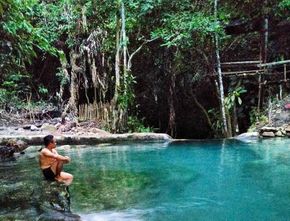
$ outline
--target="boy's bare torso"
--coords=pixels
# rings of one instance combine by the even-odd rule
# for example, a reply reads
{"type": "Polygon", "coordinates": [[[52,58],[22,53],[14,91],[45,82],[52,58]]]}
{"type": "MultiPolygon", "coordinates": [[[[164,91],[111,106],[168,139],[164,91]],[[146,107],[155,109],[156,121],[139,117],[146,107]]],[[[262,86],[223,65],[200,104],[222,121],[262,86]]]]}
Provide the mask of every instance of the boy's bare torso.
{"type": "MultiPolygon", "coordinates": [[[[40,165],[41,169],[45,169],[50,167],[57,162],[57,159],[50,157],[45,155],[45,152],[50,151],[49,149],[45,148],[43,148],[40,153],[39,160],[40,165]]],[[[56,150],[54,149],[52,149],[51,152],[55,154],[58,154],[56,150]]]]}

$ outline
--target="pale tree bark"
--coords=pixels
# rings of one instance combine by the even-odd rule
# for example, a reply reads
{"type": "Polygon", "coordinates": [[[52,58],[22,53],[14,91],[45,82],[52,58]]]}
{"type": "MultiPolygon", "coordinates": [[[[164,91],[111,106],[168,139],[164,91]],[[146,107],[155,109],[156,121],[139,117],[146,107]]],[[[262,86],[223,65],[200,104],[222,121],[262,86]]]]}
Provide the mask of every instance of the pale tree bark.
{"type": "MultiPolygon", "coordinates": [[[[261,40],[260,59],[263,63],[262,65],[258,65],[263,71],[264,73],[268,73],[268,65],[265,65],[265,63],[267,63],[268,52],[269,30],[268,11],[267,6],[268,8],[268,0],[264,0],[262,9],[264,14],[264,19],[263,36],[261,36],[261,40]]],[[[259,77],[259,84],[258,99],[257,112],[259,113],[261,108],[263,104],[263,90],[262,85],[263,79],[263,75],[260,74],[259,77]]]]}
{"type": "Polygon", "coordinates": [[[133,53],[129,55],[127,67],[128,72],[129,71],[131,71],[132,64],[132,60],[135,55],[141,50],[144,45],[157,39],[159,38],[155,38],[153,39],[147,40],[142,43],[133,53]]]}
{"type": "Polygon", "coordinates": [[[116,102],[118,97],[118,93],[120,86],[120,46],[120,22],[118,16],[116,18],[117,25],[116,30],[116,46],[115,63],[115,89],[113,101],[116,102]]]}
{"type": "MultiPolygon", "coordinates": [[[[172,59],[171,53],[172,53],[168,48],[165,53],[166,60],[165,61],[165,70],[164,70],[167,76],[168,80],[169,88],[167,100],[169,109],[169,115],[167,131],[165,131],[173,137],[177,136],[176,131],[176,113],[175,109],[176,93],[176,87],[175,89],[176,83],[176,72],[175,68],[172,68],[172,63],[171,59],[172,59]]],[[[176,56],[177,52],[176,51],[174,55],[176,56]]]]}
{"type": "Polygon", "coordinates": [[[125,9],[124,4],[122,0],[121,5],[121,29],[122,37],[121,42],[123,49],[123,70],[124,80],[124,84],[126,87],[127,71],[127,44],[126,27],[125,9]]]}
{"type": "MultiPolygon", "coordinates": [[[[224,91],[222,75],[220,58],[219,47],[219,37],[217,32],[215,32],[215,51],[217,63],[217,68],[219,87],[220,101],[222,116],[223,125],[224,135],[227,136],[228,136],[228,132],[226,115],[225,108],[224,95],[224,91]]],[[[218,21],[217,16],[217,14],[218,0],[215,0],[214,3],[214,13],[216,23],[218,21]]]]}
{"type": "Polygon", "coordinates": [[[174,104],[175,92],[175,86],[176,76],[174,72],[172,73],[171,74],[170,79],[169,94],[168,98],[169,110],[169,117],[167,133],[168,133],[173,137],[177,136],[176,135],[176,116],[174,104]]]}

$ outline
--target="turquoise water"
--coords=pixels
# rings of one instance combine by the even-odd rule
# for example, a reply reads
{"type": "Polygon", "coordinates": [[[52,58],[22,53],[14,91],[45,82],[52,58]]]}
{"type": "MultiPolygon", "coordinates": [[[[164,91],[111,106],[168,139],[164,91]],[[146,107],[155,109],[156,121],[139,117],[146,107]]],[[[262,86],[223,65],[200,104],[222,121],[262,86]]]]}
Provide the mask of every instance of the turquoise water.
{"type": "MultiPolygon", "coordinates": [[[[72,158],[71,164],[65,166],[65,171],[74,174],[74,181],[70,188],[72,212],[80,215],[83,220],[91,221],[98,220],[209,220],[290,220],[290,140],[284,139],[264,140],[251,143],[244,143],[232,140],[218,141],[183,142],[163,144],[159,143],[140,143],[59,148],[59,152],[72,158]]],[[[6,170],[17,170],[19,175],[16,180],[36,187],[40,179],[38,170],[35,149],[30,149],[27,154],[9,165],[5,165],[6,170]],[[21,169],[22,165],[27,165],[25,169],[21,169]],[[33,181],[27,177],[33,177],[33,181]]],[[[6,175],[6,186],[10,179],[16,179],[8,175],[3,165],[0,169],[0,176],[6,175]]],[[[0,209],[0,215],[12,210],[8,208],[0,209]]]]}

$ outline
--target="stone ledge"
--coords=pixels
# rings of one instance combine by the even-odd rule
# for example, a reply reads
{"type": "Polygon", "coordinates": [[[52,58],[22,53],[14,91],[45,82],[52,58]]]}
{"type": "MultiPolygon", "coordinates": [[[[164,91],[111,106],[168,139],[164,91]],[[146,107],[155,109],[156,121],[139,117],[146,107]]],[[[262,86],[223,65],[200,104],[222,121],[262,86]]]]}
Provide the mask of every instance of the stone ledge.
{"type": "MultiPolygon", "coordinates": [[[[92,144],[109,143],[113,143],[127,141],[169,141],[173,139],[167,134],[159,133],[128,133],[126,134],[121,134],[99,135],[55,135],[58,145],[63,145],[68,144],[73,145],[92,144]]],[[[5,145],[10,139],[21,140],[25,142],[29,145],[43,145],[43,137],[46,135],[10,135],[4,136],[6,135],[0,135],[0,145],[5,145]]]]}

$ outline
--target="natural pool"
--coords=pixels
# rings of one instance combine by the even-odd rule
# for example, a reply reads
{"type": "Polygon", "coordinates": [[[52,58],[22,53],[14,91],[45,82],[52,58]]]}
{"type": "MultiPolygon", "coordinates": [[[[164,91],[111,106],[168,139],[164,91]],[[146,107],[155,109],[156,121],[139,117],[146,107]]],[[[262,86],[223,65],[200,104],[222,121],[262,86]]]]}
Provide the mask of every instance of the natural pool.
{"type": "MultiPolygon", "coordinates": [[[[60,148],[59,153],[70,156],[72,160],[71,164],[65,166],[65,171],[74,174],[74,181],[69,188],[72,213],[80,215],[82,220],[92,221],[99,220],[199,220],[290,220],[290,140],[285,139],[264,140],[248,143],[232,140],[161,143],[136,143],[65,148],[60,148]]],[[[39,201],[46,201],[42,198],[35,197],[43,187],[43,183],[37,163],[37,147],[30,147],[25,154],[14,161],[0,162],[0,220],[38,220],[42,206],[37,206],[39,201]]],[[[48,215],[44,220],[54,220],[54,216],[48,215]]]]}

